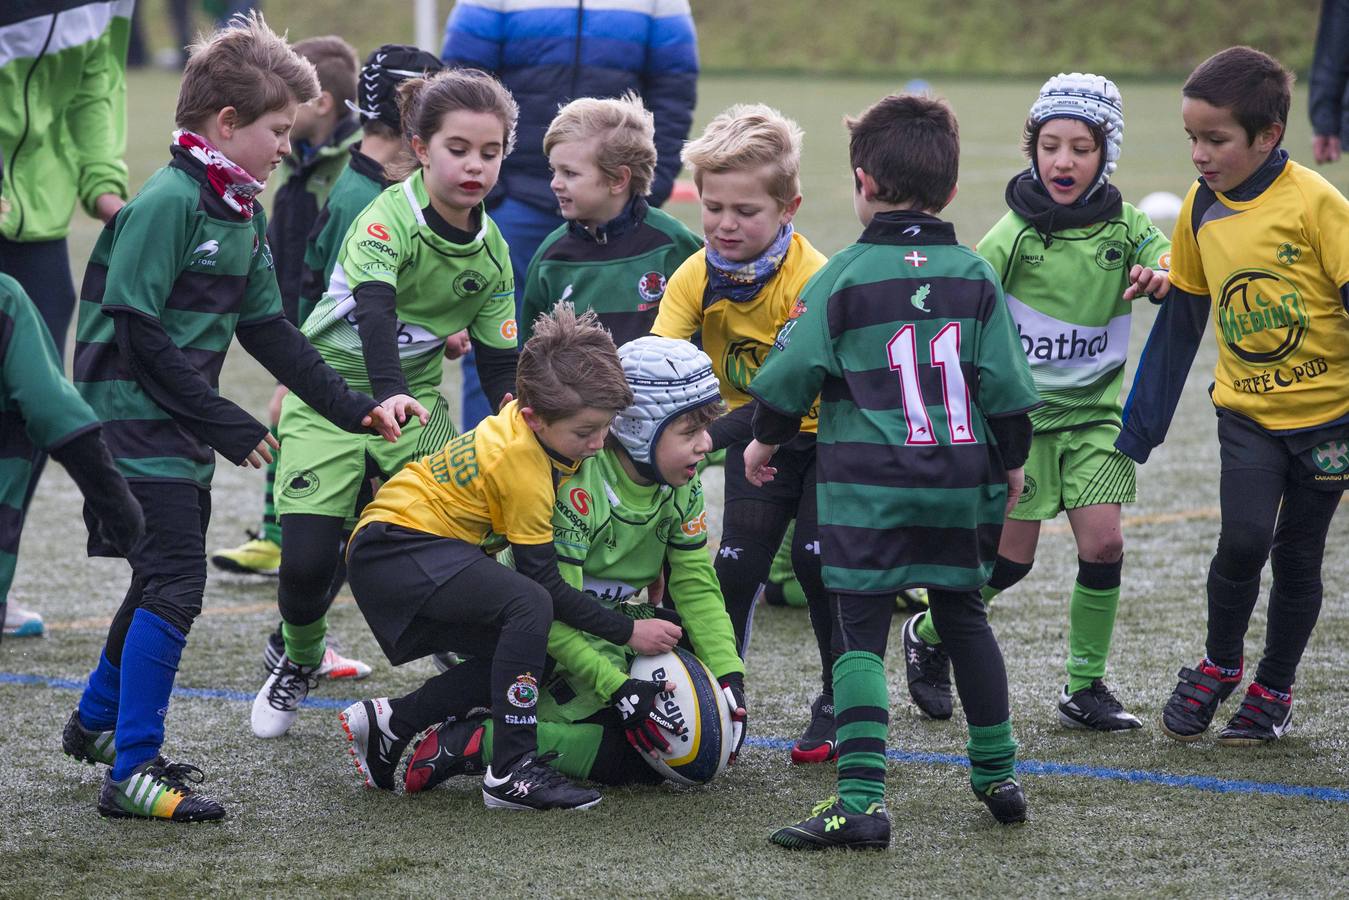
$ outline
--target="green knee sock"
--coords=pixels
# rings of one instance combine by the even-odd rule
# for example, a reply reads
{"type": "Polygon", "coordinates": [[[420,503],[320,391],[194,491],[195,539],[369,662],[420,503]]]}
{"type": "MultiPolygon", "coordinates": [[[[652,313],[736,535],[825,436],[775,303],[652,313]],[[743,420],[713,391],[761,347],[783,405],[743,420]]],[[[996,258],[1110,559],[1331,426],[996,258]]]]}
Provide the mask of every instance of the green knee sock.
{"type": "Polygon", "coordinates": [[[285,644],[287,657],[295,664],[307,666],[316,666],[321,663],[326,649],[326,615],[307,625],[293,625],[283,621],[281,628],[285,644]]]}
{"type": "Polygon", "coordinates": [[[1069,677],[1068,689],[1070,693],[1089,687],[1093,680],[1104,677],[1120,595],[1120,588],[1090,589],[1077,582],[1074,587],[1070,603],[1069,653],[1066,666],[1069,677]]]}
{"type": "Polygon", "coordinates": [[[888,690],[882,658],[872,653],[853,651],[841,655],[833,667],[835,710],[838,746],[838,792],[845,811],[865,813],[872,803],[882,803],[884,799],[886,767],[885,751],[888,732],[888,690]]]}
{"type": "MultiPolygon", "coordinates": [[[[922,640],[931,645],[937,645],[942,642],[933,622],[931,611],[923,612],[915,628],[916,633],[922,640]]],[[[986,606],[1002,591],[985,585],[981,590],[981,596],[986,606]]]]}
{"type": "MultiPolygon", "coordinates": [[[[281,541],[281,530],[275,506],[274,488],[281,451],[277,448],[272,450],[272,462],[267,465],[265,472],[264,512],[262,523],[261,537],[279,545],[281,541]]],[[[272,433],[274,437],[276,432],[274,427],[272,433]]]]}
{"type": "MultiPolygon", "coordinates": [[[[602,743],[604,732],[603,726],[594,724],[539,722],[537,726],[537,746],[540,754],[555,750],[559,755],[552,765],[554,769],[572,778],[588,779],[602,743]]],[[[484,722],[484,737],[482,743],[482,757],[485,765],[491,763],[492,749],[493,721],[489,719],[484,722]]]]}
{"type": "Polygon", "coordinates": [[[983,792],[993,785],[1015,777],[1015,759],[1017,745],[1013,737],[1011,724],[1009,720],[994,726],[968,726],[969,737],[967,751],[971,766],[971,783],[977,791],[983,792]]]}

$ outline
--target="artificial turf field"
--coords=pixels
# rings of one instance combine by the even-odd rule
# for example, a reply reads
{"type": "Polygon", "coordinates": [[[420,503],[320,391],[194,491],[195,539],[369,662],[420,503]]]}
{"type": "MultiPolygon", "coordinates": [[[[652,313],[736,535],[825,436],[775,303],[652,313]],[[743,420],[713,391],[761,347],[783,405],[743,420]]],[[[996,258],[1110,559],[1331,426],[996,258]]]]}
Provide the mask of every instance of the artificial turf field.
{"type": "MultiPolygon", "coordinates": [[[[962,715],[945,724],[924,721],[906,699],[897,615],[890,654],[893,845],[889,853],[799,854],[768,845],[770,829],[801,817],[833,788],[833,769],[791,767],[786,750],[818,689],[818,665],[804,610],[759,608],[748,664],[751,739],[739,765],[705,790],[609,789],[601,806],[581,814],[509,815],[484,810],[475,781],[462,780],[412,799],[365,789],[354,773],[335,714],[353,698],[404,693],[433,671],[425,660],[395,670],[385,661],[347,594],[329,617],[346,651],[375,665],[370,680],[316,689],[287,738],[263,743],[250,735],[247,705],[262,682],[261,643],[276,620],[274,580],[211,573],[204,612],[191,633],[168,723],[166,754],[206,770],[206,789],[229,808],[225,823],[191,826],[102,820],[93,809],[102,772],[62,757],[58,737],[129,580],[124,562],[85,559],[78,493],[58,466],[49,467],[28,520],[11,598],[46,615],[48,637],[0,643],[0,702],[9,712],[0,780],[0,896],[96,895],[401,896],[897,896],[1004,895],[1328,896],[1349,894],[1349,692],[1341,675],[1349,666],[1349,514],[1332,525],[1324,571],[1326,601],[1295,687],[1295,729],[1275,746],[1250,750],[1219,748],[1210,738],[1186,747],[1163,736],[1156,721],[1179,668],[1202,654],[1205,573],[1217,536],[1217,448],[1207,395],[1214,355],[1211,337],[1199,356],[1169,440],[1139,472],[1140,501],[1125,510],[1125,580],[1108,681],[1146,724],[1141,732],[1101,737],[1062,730],[1053,711],[1066,650],[1067,597],[1076,568],[1065,519],[1046,525],[1034,572],[995,603],[991,619],[1006,657],[1030,823],[1010,830],[997,826],[967,789],[962,715]]],[[[764,100],[798,118],[807,131],[799,228],[827,253],[855,238],[841,114],[855,111],[903,82],[704,77],[697,126],[731,102],[764,100]]],[[[1002,212],[1003,185],[1019,166],[1019,129],[1038,82],[937,82],[962,121],[961,192],[949,212],[964,242],[974,243],[1002,212]]],[[[1177,83],[1125,84],[1125,149],[1115,181],[1130,201],[1157,189],[1183,194],[1194,174],[1179,119],[1177,83]]],[[[136,186],[165,159],[176,81],[162,72],[131,75],[129,160],[136,186]]],[[[220,463],[213,493],[212,548],[237,544],[259,517],[261,474],[220,463]]],[[[271,388],[267,375],[237,348],[226,367],[221,391],[263,417],[271,388]]],[[[1288,146],[1299,160],[1309,157],[1304,90],[1295,97],[1288,146]]],[[[71,243],[78,276],[98,228],[80,219],[71,243]]],[[[720,470],[707,473],[711,534],[719,533],[720,470]]],[[[1263,599],[1248,635],[1247,659],[1257,660],[1265,633],[1263,599]]],[[[1135,356],[1153,317],[1140,303],[1133,332],[1135,356]]],[[[1326,171],[1342,191],[1349,185],[1349,161],[1326,171]]],[[[457,367],[447,367],[446,394],[457,408],[457,367]]],[[[670,209],[695,224],[695,206],[670,209]]]]}

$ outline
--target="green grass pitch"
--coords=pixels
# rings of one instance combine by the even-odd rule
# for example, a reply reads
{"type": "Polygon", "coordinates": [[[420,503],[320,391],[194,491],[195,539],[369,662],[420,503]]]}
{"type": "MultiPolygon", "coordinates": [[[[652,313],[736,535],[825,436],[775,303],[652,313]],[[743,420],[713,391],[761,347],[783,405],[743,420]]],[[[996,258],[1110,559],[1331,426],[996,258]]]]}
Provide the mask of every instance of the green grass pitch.
{"type": "MultiPolygon", "coordinates": [[[[792,854],[768,845],[766,835],[833,791],[831,768],[792,768],[780,743],[797,735],[817,686],[817,661],[804,611],[760,608],[748,665],[752,744],[732,772],[704,790],[610,789],[599,808],[577,814],[509,815],[484,810],[475,784],[462,780],[415,799],[366,790],[356,778],[332,706],[340,699],[406,692],[432,671],[428,661],[394,669],[384,660],[348,595],[338,600],[331,621],[346,650],[376,666],[364,684],[320,687],[288,737],[266,743],[251,737],[246,701],[261,686],[261,641],[275,622],[275,581],[211,573],[204,612],[192,631],[168,722],[167,754],[206,769],[209,788],[230,810],[224,824],[190,826],[101,820],[93,810],[101,773],[61,756],[58,737],[129,580],[124,562],[85,559],[78,493],[59,467],[49,467],[29,519],[11,599],[43,611],[49,637],[0,644],[0,702],[7,711],[0,793],[0,896],[97,895],[347,896],[949,896],[953,895],[1328,896],[1349,892],[1349,711],[1342,674],[1349,666],[1349,518],[1341,514],[1329,536],[1323,612],[1299,673],[1294,732],[1276,746],[1252,750],[1180,745],[1162,736],[1156,720],[1178,669],[1202,652],[1205,571],[1217,536],[1217,451],[1207,387],[1215,354],[1210,342],[1201,353],[1169,440],[1140,471],[1140,501],[1126,510],[1126,578],[1108,679],[1146,727],[1133,735],[1087,736],[1058,727],[1053,702],[1061,681],[1074,550],[1063,518],[1046,527],[1034,573],[997,602],[991,619],[1005,652],[1031,821],[1021,829],[1000,829],[967,791],[966,772],[948,758],[963,753],[964,722],[926,723],[906,701],[897,617],[891,640],[892,749],[901,753],[888,772],[895,845],[886,854],[792,854]],[[1278,793],[1270,784],[1312,789],[1278,793]]],[[[799,118],[806,130],[800,229],[828,253],[855,238],[842,119],[903,82],[710,77],[702,81],[698,126],[731,102],[764,100],[799,118]]],[[[1019,129],[1038,81],[938,82],[960,116],[963,142],[960,193],[949,213],[965,243],[974,243],[1003,211],[1003,184],[1019,168],[1019,129]]],[[[1157,189],[1183,194],[1194,175],[1178,114],[1178,84],[1125,83],[1126,135],[1117,183],[1131,201],[1157,189]]],[[[129,156],[136,185],[165,160],[176,83],[163,73],[132,73],[129,156]]],[[[221,463],[216,479],[210,547],[235,544],[260,515],[260,474],[221,463]]],[[[271,386],[261,369],[237,349],[226,366],[222,392],[263,416],[271,386]]],[[[1288,145],[1296,158],[1308,157],[1305,92],[1297,94],[1288,145]]],[[[97,228],[83,219],[73,235],[72,255],[81,269],[97,228]]],[[[1247,659],[1258,658],[1265,630],[1263,600],[1248,635],[1247,659]]],[[[707,475],[713,535],[719,533],[720,472],[707,475]]],[[[1134,322],[1135,355],[1153,318],[1142,303],[1134,322]]],[[[457,408],[458,367],[448,367],[445,392],[457,408]]],[[[1345,190],[1349,163],[1327,172],[1345,190]]],[[[674,212],[696,225],[696,207],[684,204],[674,212]]]]}

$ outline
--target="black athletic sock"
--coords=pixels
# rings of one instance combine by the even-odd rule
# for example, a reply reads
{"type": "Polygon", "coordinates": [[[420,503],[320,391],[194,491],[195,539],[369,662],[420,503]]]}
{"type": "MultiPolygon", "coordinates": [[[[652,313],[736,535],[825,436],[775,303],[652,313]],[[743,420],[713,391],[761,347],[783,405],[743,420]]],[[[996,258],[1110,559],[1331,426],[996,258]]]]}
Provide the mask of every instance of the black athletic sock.
{"type": "Polygon", "coordinates": [[[538,694],[546,659],[547,635],[508,627],[502,632],[491,662],[491,703],[494,725],[493,749],[494,771],[499,774],[509,771],[521,757],[537,750],[536,717],[538,694]]]}
{"type": "Polygon", "coordinates": [[[460,664],[427,680],[421,687],[402,697],[390,700],[391,719],[390,723],[396,736],[407,740],[423,729],[443,721],[451,715],[462,716],[476,706],[489,706],[491,699],[491,659],[476,658],[464,659],[460,664]]]}

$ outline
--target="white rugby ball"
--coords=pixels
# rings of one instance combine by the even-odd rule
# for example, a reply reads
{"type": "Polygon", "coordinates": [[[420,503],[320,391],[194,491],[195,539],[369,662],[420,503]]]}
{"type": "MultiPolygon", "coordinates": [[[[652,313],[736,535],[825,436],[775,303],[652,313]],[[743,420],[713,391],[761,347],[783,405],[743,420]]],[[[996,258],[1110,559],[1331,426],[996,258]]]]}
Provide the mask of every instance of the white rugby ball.
{"type": "Polygon", "coordinates": [[[1155,222],[1159,220],[1175,221],[1179,215],[1182,205],[1182,199],[1174,193],[1159,191],[1144,196],[1139,202],[1137,208],[1155,222]]]}
{"type": "Polygon", "coordinates": [[[639,680],[670,682],[675,685],[675,691],[658,695],[657,706],[663,715],[687,729],[680,736],[661,729],[671,748],[670,753],[660,753],[659,759],[643,753],[643,758],[669,781],[684,785],[697,785],[709,783],[726,767],[732,748],[731,742],[732,728],[731,711],[721,687],[709,669],[692,653],[678,646],[671,652],[653,656],[637,656],[630,667],[630,676],[639,680]]]}

